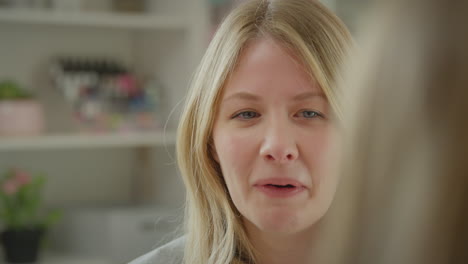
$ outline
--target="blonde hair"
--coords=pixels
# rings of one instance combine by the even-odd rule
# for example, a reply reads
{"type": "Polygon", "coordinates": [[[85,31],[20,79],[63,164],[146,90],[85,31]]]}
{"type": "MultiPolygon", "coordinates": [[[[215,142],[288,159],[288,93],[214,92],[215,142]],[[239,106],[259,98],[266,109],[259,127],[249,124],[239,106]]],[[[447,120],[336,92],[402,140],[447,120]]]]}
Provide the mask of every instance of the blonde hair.
{"type": "Polygon", "coordinates": [[[323,90],[335,112],[340,113],[337,97],[339,93],[335,88],[340,66],[346,53],[350,38],[348,31],[342,22],[322,5],[316,1],[306,0],[284,0],[275,1],[255,0],[243,3],[232,12],[221,25],[208,48],[193,78],[179,126],[177,141],[177,154],[178,162],[187,191],[186,202],[186,223],[187,233],[185,253],[185,262],[202,264],[211,263],[255,263],[255,253],[244,229],[241,217],[231,200],[218,164],[211,154],[212,128],[223,87],[236,66],[238,58],[248,41],[265,36],[271,37],[295,54],[301,61],[323,90]]]}
{"type": "Polygon", "coordinates": [[[468,155],[468,30],[468,5],[466,1],[447,2],[435,0],[413,1],[395,0],[381,4],[378,8],[363,47],[366,53],[362,53],[352,65],[351,73],[342,85],[346,85],[349,102],[343,122],[348,130],[345,140],[347,146],[343,158],[342,177],[336,198],[328,215],[331,220],[327,236],[333,243],[328,246],[328,259],[323,263],[350,264],[388,264],[392,263],[407,264],[468,263],[466,247],[468,240],[468,163],[466,159],[468,155]]]}

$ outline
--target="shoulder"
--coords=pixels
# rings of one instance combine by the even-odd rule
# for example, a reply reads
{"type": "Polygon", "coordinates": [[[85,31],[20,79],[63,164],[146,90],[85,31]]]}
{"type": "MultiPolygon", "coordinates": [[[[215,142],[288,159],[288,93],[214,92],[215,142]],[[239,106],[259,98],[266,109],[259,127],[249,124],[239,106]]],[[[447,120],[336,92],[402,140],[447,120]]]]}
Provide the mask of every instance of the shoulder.
{"type": "Polygon", "coordinates": [[[140,257],[129,263],[130,264],[182,264],[183,262],[184,251],[185,243],[185,238],[184,236],[169,242],[169,243],[154,250],[140,257]]]}

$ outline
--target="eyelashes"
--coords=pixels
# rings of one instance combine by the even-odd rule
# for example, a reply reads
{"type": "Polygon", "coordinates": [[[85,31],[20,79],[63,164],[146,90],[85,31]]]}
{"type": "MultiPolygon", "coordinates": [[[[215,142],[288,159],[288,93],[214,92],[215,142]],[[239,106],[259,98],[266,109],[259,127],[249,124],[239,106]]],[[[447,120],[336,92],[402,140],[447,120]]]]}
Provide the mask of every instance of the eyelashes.
{"type": "Polygon", "coordinates": [[[299,114],[302,114],[302,117],[309,119],[319,117],[324,118],[324,115],[317,111],[309,110],[302,110],[304,111],[300,111],[299,114]]]}
{"type": "MultiPolygon", "coordinates": [[[[242,111],[235,114],[230,118],[233,119],[238,119],[244,121],[252,120],[253,119],[258,118],[262,115],[257,112],[252,110],[245,110],[247,111],[242,111]]],[[[293,115],[296,117],[307,119],[325,118],[325,117],[321,112],[313,110],[302,110],[293,115]]]]}
{"type": "Polygon", "coordinates": [[[261,116],[260,115],[260,114],[254,111],[243,111],[238,113],[237,113],[231,118],[234,119],[239,119],[248,120],[256,118],[261,116]]]}

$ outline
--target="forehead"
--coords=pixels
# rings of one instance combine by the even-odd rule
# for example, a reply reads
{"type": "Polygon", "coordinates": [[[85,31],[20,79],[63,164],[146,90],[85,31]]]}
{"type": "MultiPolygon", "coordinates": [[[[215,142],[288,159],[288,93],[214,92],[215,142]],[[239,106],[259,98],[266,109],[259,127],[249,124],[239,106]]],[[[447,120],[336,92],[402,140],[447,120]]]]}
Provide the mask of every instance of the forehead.
{"type": "Polygon", "coordinates": [[[293,96],[300,93],[308,92],[321,93],[321,89],[317,84],[313,76],[307,72],[306,68],[300,60],[291,51],[287,49],[280,43],[269,37],[262,37],[249,42],[241,53],[237,66],[227,81],[224,92],[223,98],[235,93],[242,92],[253,93],[262,96],[277,94],[281,96],[293,96]]]}

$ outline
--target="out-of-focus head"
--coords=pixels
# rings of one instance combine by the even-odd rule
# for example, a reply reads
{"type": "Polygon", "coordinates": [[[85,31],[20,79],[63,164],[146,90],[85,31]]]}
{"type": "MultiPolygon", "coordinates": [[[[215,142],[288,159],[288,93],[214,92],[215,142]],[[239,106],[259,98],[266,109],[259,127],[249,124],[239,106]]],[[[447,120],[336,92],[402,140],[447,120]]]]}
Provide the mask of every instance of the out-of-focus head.
{"type": "Polygon", "coordinates": [[[426,0],[422,1],[386,1],[377,6],[374,16],[368,23],[367,33],[362,41],[360,51],[351,65],[342,85],[346,88],[344,97],[349,102],[344,111],[344,126],[348,129],[345,140],[346,146],[342,170],[343,177],[330,216],[330,229],[328,234],[335,242],[328,247],[332,255],[341,259],[332,263],[466,263],[466,257],[467,225],[468,163],[466,159],[468,155],[468,38],[468,1],[451,1],[426,0]],[[343,242],[339,250],[337,240],[343,242]]]}
{"type": "MultiPolygon", "coordinates": [[[[241,256],[252,259],[253,253],[244,229],[243,216],[249,215],[250,221],[267,229],[280,226],[286,230],[294,225],[294,217],[284,221],[290,224],[272,223],[258,213],[263,208],[254,208],[261,203],[247,203],[245,189],[238,184],[253,185],[258,181],[273,177],[289,177],[312,189],[313,176],[322,174],[313,166],[320,164],[320,153],[310,148],[283,152],[286,145],[276,144],[279,137],[284,139],[287,134],[264,134],[258,129],[251,133],[256,142],[248,141],[251,137],[246,134],[243,141],[233,124],[241,124],[239,119],[245,117],[245,113],[236,116],[221,109],[228,91],[238,93],[237,88],[248,88],[250,94],[254,93],[261,102],[262,109],[253,109],[269,119],[269,124],[273,126],[275,120],[284,121],[283,114],[297,125],[295,131],[291,126],[280,133],[289,133],[302,143],[301,147],[317,147],[322,144],[318,139],[327,136],[333,119],[342,115],[338,100],[340,92],[336,88],[340,66],[346,53],[350,40],[348,31],[339,19],[317,1],[309,0],[254,0],[243,3],[228,16],[217,31],[193,79],[179,127],[177,147],[179,164],[187,190],[188,222],[189,233],[187,255],[195,263],[226,263],[241,256]],[[294,158],[293,162],[302,165],[297,174],[281,165],[278,171],[268,158],[276,159],[287,152],[284,157],[294,158]],[[310,140],[313,135],[304,135],[305,129],[315,127],[317,139],[310,140]],[[249,168],[255,170],[257,177],[252,177],[248,180],[237,180],[249,173],[249,168]],[[308,92],[309,97],[294,101],[290,98],[308,92]],[[243,171],[237,170],[242,167],[234,164],[236,160],[245,162],[243,171]],[[262,144],[261,137],[266,137],[275,144],[262,144]],[[329,122],[317,115],[321,111],[326,114],[329,122]],[[298,163],[302,151],[310,152],[298,163]],[[270,106],[279,101],[277,110],[270,106]],[[300,108],[298,101],[309,105],[300,108]],[[242,153],[240,146],[245,146],[246,153],[242,153]],[[246,161],[256,159],[255,165],[246,161]],[[229,174],[230,184],[224,174],[229,174]]],[[[298,218],[313,222],[317,221],[326,210],[334,193],[335,183],[330,181],[316,208],[302,208],[312,211],[311,216],[298,218]]],[[[297,216],[305,213],[290,211],[297,216]]],[[[235,103],[235,108],[246,101],[235,103]]],[[[276,128],[285,128],[280,124],[276,128]]],[[[313,183],[319,186],[319,181],[313,183]]]]}

